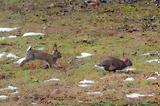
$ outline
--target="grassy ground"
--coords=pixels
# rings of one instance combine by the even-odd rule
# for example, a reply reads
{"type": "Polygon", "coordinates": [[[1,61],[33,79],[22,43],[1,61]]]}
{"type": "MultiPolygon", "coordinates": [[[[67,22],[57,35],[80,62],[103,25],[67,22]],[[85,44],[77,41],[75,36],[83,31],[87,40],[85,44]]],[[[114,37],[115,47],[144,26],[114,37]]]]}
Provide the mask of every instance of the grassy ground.
{"type": "MultiPolygon", "coordinates": [[[[66,2],[63,3],[57,0],[53,3],[49,0],[45,1],[41,0],[35,0],[28,2],[21,0],[6,0],[1,3],[0,18],[0,27],[19,27],[21,28],[17,31],[8,34],[15,34],[20,35],[15,39],[10,39],[0,40],[0,52],[11,52],[21,57],[23,57],[28,46],[31,45],[35,48],[44,47],[46,52],[51,52],[54,43],[57,43],[63,56],[59,62],[66,68],[61,70],[53,69],[44,69],[44,62],[36,60],[21,67],[12,63],[16,60],[6,59],[0,59],[0,88],[3,88],[9,85],[18,86],[20,93],[12,96],[6,101],[0,103],[0,105],[31,105],[32,101],[32,96],[36,98],[37,105],[92,105],[100,105],[104,106],[125,105],[129,104],[134,105],[148,106],[153,105],[160,105],[160,84],[159,82],[160,78],[154,81],[147,81],[145,80],[150,74],[160,70],[160,65],[157,63],[144,63],[145,60],[153,58],[159,58],[156,56],[141,56],[141,54],[151,51],[160,51],[160,9],[153,4],[146,4],[143,2],[131,5],[114,3],[104,4],[97,8],[89,7],[91,8],[79,8],[83,4],[78,4],[77,0],[70,5],[66,2]],[[102,58],[108,55],[114,56],[122,59],[123,52],[128,53],[136,69],[135,74],[109,73],[94,68],[94,64],[98,63],[102,58]],[[135,92],[145,94],[154,92],[156,96],[150,97],[145,97],[138,99],[129,99],[124,95],[135,92]],[[86,89],[78,87],[79,81],[85,79],[89,79],[97,82],[91,87],[86,89]],[[22,34],[29,31],[38,32],[42,32],[46,33],[46,37],[22,37],[22,34]],[[88,52],[94,54],[91,58],[76,60],[73,58],[82,52],[88,52]],[[90,91],[100,91],[104,94],[101,96],[90,96],[86,93],[90,91]],[[43,81],[51,78],[56,77],[62,81],[56,82],[43,83],[43,81]],[[123,82],[123,80],[130,76],[134,77],[136,80],[133,82],[123,82]],[[83,41],[87,38],[87,42],[83,41]],[[104,77],[104,80],[99,78],[104,77]]],[[[7,34],[1,32],[1,36],[7,34]]],[[[0,94],[5,94],[5,92],[0,92],[0,94]]]]}

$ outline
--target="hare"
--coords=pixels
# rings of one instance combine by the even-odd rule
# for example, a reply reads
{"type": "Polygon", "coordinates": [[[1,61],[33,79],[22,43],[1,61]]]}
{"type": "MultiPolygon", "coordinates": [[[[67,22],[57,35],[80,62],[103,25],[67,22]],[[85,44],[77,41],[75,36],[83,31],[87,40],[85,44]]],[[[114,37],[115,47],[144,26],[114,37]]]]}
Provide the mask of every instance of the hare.
{"type": "Polygon", "coordinates": [[[129,58],[125,56],[123,60],[122,58],[122,60],[114,57],[109,56],[103,60],[100,64],[96,64],[99,65],[97,66],[104,67],[105,70],[116,72],[116,70],[121,70],[127,67],[128,66],[132,66],[132,63],[130,59],[127,59],[129,58]]]}
{"type": "Polygon", "coordinates": [[[55,43],[53,50],[53,53],[51,54],[46,53],[40,50],[38,50],[32,49],[31,45],[27,50],[27,53],[25,58],[20,64],[20,66],[22,66],[26,63],[32,60],[38,59],[41,60],[46,61],[50,69],[53,65],[57,65],[57,60],[62,57],[60,52],[58,51],[57,46],[55,43]]]}

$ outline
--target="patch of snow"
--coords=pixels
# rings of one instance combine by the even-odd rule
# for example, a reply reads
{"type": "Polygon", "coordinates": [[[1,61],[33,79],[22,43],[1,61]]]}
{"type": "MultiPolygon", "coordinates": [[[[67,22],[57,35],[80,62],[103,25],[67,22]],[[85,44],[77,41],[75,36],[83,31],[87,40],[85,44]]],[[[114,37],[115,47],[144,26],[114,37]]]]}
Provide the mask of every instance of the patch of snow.
{"type": "Polygon", "coordinates": [[[0,54],[0,58],[15,58],[15,59],[19,58],[19,57],[12,53],[9,53],[3,52],[1,53],[0,54]]]}
{"type": "Polygon", "coordinates": [[[2,101],[8,99],[8,96],[4,95],[0,95],[0,101],[2,101]]]}
{"type": "Polygon", "coordinates": [[[102,95],[102,93],[100,92],[87,92],[88,95],[94,95],[92,96],[97,95],[102,95]]]}
{"type": "Polygon", "coordinates": [[[154,59],[150,60],[146,60],[145,62],[150,62],[148,63],[155,62],[160,63],[160,59],[154,59]]]}
{"type": "Polygon", "coordinates": [[[128,67],[124,70],[129,71],[135,71],[136,69],[137,68],[128,67]]]}
{"type": "Polygon", "coordinates": [[[105,70],[104,67],[100,66],[96,64],[97,65],[93,65],[97,68],[103,70],[105,70]]]}
{"type": "Polygon", "coordinates": [[[154,77],[151,77],[147,78],[147,80],[156,80],[158,78],[154,77]]]}
{"type": "Polygon", "coordinates": [[[135,93],[131,93],[133,94],[127,94],[126,97],[131,98],[136,98],[142,97],[146,96],[141,94],[135,93]]]}
{"type": "Polygon", "coordinates": [[[9,38],[16,38],[18,36],[14,35],[9,35],[11,36],[0,37],[1,41],[2,40],[9,38]]]}
{"type": "Polygon", "coordinates": [[[92,85],[86,84],[80,84],[79,87],[84,87],[82,88],[90,87],[92,85]]]}
{"type": "Polygon", "coordinates": [[[14,31],[18,29],[17,27],[13,28],[0,28],[0,32],[9,32],[14,31]]]}
{"type": "Polygon", "coordinates": [[[33,102],[30,104],[34,105],[38,104],[33,102]]]}
{"type": "Polygon", "coordinates": [[[19,57],[12,53],[9,53],[5,56],[8,58],[15,58],[15,59],[19,58],[19,57]]]}
{"type": "Polygon", "coordinates": [[[56,78],[51,78],[53,79],[45,80],[44,81],[44,82],[55,81],[60,81],[60,79],[56,78]]]}
{"type": "Polygon", "coordinates": [[[131,94],[127,94],[126,97],[129,98],[133,99],[136,98],[147,96],[154,96],[155,94],[154,93],[146,95],[141,94],[137,93],[133,93],[131,94]]]}
{"type": "Polygon", "coordinates": [[[96,83],[92,80],[84,80],[79,82],[81,84],[91,84],[96,83]]]}
{"type": "Polygon", "coordinates": [[[156,51],[157,52],[150,52],[142,54],[144,56],[156,55],[160,55],[160,52],[156,51]]]}
{"type": "Polygon", "coordinates": [[[8,86],[8,87],[0,89],[0,91],[9,90],[17,90],[19,88],[12,86],[8,86]]]}
{"type": "Polygon", "coordinates": [[[12,86],[8,86],[8,89],[13,90],[17,90],[19,88],[12,86]]]}
{"type": "Polygon", "coordinates": [[[17,64],[20,64],[27,58],[25,57],[19,59],[15,62],[13,63],[17,64]]]}
{"type": "Polygon", "coordinates": [[[0,53],[0,58],[4,58],[6,55],[6,53],[4,52],[2,53],[0,53]]]}
{"type": "Polygon", "coordinates": [[[134,81],[135,79],[131,77],[129,78],[127,78],[123,81],[134,81]]]}
{"type": "Polygon", "coordinates": [[[92,54],[84,52],[83,53],[82,51],[81,56],[76,56],[77,59],[85,58],[90,57],[94,54],[92,54]]]}
{"type": "Polygon", "coordinates": [[[24,33],[23,36],[23,37],[30,36],[44,36],[46,34],[42,33],[30,32],[26,32],[28,33],[24,33]]]}

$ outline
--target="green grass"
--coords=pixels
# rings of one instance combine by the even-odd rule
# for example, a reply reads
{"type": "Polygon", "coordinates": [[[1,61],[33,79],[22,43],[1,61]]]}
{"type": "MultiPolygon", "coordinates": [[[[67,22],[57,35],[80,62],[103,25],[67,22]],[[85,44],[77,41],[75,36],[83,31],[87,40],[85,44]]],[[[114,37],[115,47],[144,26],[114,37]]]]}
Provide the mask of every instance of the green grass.
{"type": "MultiPolygon", "coordinates": [[[[0,59],[0,74],[4,75],[8,78],[0,80],[0,87],[2,88],[11,85],[16,86],[20,88],[22,97],[38,93],[46,95],[51,91],[57,88],[68,88],[72,91],[73,88],[80,92],[75,98],[69,99],[64,97],[64,100],[56,99],[55,105],[82,105],[76,101],[83,99],[82,100],[88,105],[95,106],[95,105],[104,106],[110,106],[123,105],[129,103],[135,104],[133,102],[124,97],[126,93],[137,92],[148,93],[152,88],[158,94],[159,91],[156,91],[156,87],[151,84],[155,82],[149,82],[145,80],[144,74],[154,72],[160,69],[158,63],[145,63],[144,60],[158,58],[158,56],[152,57],[150,56],[146,57],[140,55],[149,51],[159,51],[160,39],[159,40],[160,33],[153,30],[149,30],[144,32],[141,30],[142,24],[141,20],[151,15],[159,16],[159,10],[153,5],[148,6],[143,6],[140,4],[136,4],[132,5],[112,3],[111,4],[103,5],[97,9],[90,8],[79,11],[72,11],[64,16],[58,16],[53,13],[50,17],[46,11],[54,13],[60,10],[56,8],[50,9],[42,8],[49,4],[41,0],[38,3],[39,5],[35,11],[31,10],[30,12],[23,11],[17,12],[10,10],[0,11],[0,27],[20,27],[21,34],[15,39],[10,39],[0,40],[0,43],[12,43],[15,45],[9,46],[0,46],[0,52],[11,52],[21,57],[24,57],[28,46],[31,45],[35,48],[44,47],[46,52],[51,53],[55,43],[59,45],[59,49],[62,53],[63,57],[60,61],[61,64],[65,66],[67,71],[54,69],[44,69],[44,62],[38,60],[30,62],[22,67],[12,63],[16,60],[4,59],[0,59]],[[137,81],[129,83],[123,83],[123,79],[130,75],[128,75],[111,73],[99,70],[94,67],[101,59],[108,55],[122,58],[123,52],[128,53],[136,69],[136,74],[132,76],[137,77],[137,81]],[[43,32],[42,30],[44,26],[53,29],[45,31],[49,34],[42,38],[38,37],[22,37],[22,34],[29,31],[43,32]],[[90,89],[86,90],[78,88],[79,81],[85,79],[94,80],[98,82],[90,89]],[[141,31],[131,33],[127,32],[120,32],[116,29],[127,24],[131,28],[137,28],[141,31]],[[86,91],[103,91],[105,96],[99,97],[86,97],[86,91]],[[74,59],[75,56],[80,55],[81,52],[88,52],[94,55],[90,58],[78,60],[74,59]],[[53,77],[61,79],[61,83],[57,85],[53,83],[45,84],[43,86],[43,81],[53,77]],[[81,42],[85,39],[92,40],[92,44],[85,43],[81,42]],[[110,79],[101,81],[100,78],[105,76],[110,79]],[[157,40],[157,43],[147,40],[150,39],[157,40]],[[41,18],[49,20],[47,22],[43,22],[41,18]],[[114,10],[114,12],[106,12],[106,10],[114,10]],[[137,55],[133,55],[131,54],[137,51],[137,55]],[[128,17],[127,21],[123,18],[128,17]],[[114,90],[111,92],[107,90],[114,90]],[[37,13],[40,16],[36,16],[37,13]]],[[[154,100],[148,98],[144,98],[136,102],[140,106],[150,106],[150,101],[156,101],[156,96],[154,100]]],[[[19,0],[8,0],[10,5],[16,4],[19,5],[25,1],[19,0]]],[[[16,101],[9,100],[11,103],[16,101]]],[[[158,17],[156,21],[160,21],[158,17]]],[[[12,33],[18,33],[17,31],[12,33]]]]}

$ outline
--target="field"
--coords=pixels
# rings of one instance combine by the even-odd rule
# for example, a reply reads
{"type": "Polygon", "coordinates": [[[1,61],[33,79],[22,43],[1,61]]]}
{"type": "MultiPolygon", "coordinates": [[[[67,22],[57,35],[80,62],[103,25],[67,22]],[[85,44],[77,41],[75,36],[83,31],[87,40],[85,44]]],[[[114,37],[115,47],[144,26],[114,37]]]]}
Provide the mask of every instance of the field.
{"type": "Polygon", "coordinates": [[[33,106],[31,105],[40,106],[54,106],[52,105],[61,106],[116,106],[160,106],[160,77],[153,73],[160,71],[160,64],[155,62],[149,63],[145,62],[146,60],[155,59],[160,59],[159,55],[155,55],[143,56],[142,54],[153,51],[153,52],[160,51],[160,8],[153,3],[144,0],[134,4],[120,4],[115,2],[106,4],[102,4],[98,7],[87,7],[83,6],[83,3],[78,0],[72,1],[62,0],[64,1],[56,0],[3,0],[0,5],[0,27],[18,27],[18,30],[11,32],[0,32],[0,36],[17,35],[17,38],[7,39],[0,39],[0,53],[4,52],[13,53],[20,57],[25,57],[28,46],[32,45],[33,48],[38,49],[43,48],[45,52],[51,53],[55,42],[58,46],[58,50],[62,53],[62,57],[58,62],[64,67],[60,69],[53,68],[49,69],[44,69],[45,65],[44,61],[37,60],[29,62],[22,67],[13,63],[18,59],[4,58],[0,58],[0,89],[9,86],[13,86],[18,87],[18,93],[12,95],[10,90],[0,90],[0,95],[7,95],[9,98],[3,101],[0,100],[0,106],[33,106]],[[109,72],[95,68],[94,65],[100,62],[105,56],[113,56],[121,59],[123,52],[128,54],[133,63],[132,67],[136,69],[133,73],[115,73],[109,72]],[[95,81],[92,85],[84,88],[79,86],[79,82],[85,79],[95,81]],[[39,36],[23,37],[21,36],[27,32],[37,32],[46,33],[43,37],[39,36]],[[126,97],[126,94],[137,93],[146,95],[153,94],[153,96],[146,96],[132,99],[126,97]],[[94,54],[90,57],[81,59],[74,58],[84,52],[94,54]],[[145,80],[152,75],[158,79],[155,80],[145,80]],[[56,78],[61,79],[58,81],[52,81],[44,82],[52,78],[56,78]],[[123,81],[129,77],[136,79],[133,81],[123,81]],[[97,95],[90,93],[92,92],[97,92],[97,95]]]}

